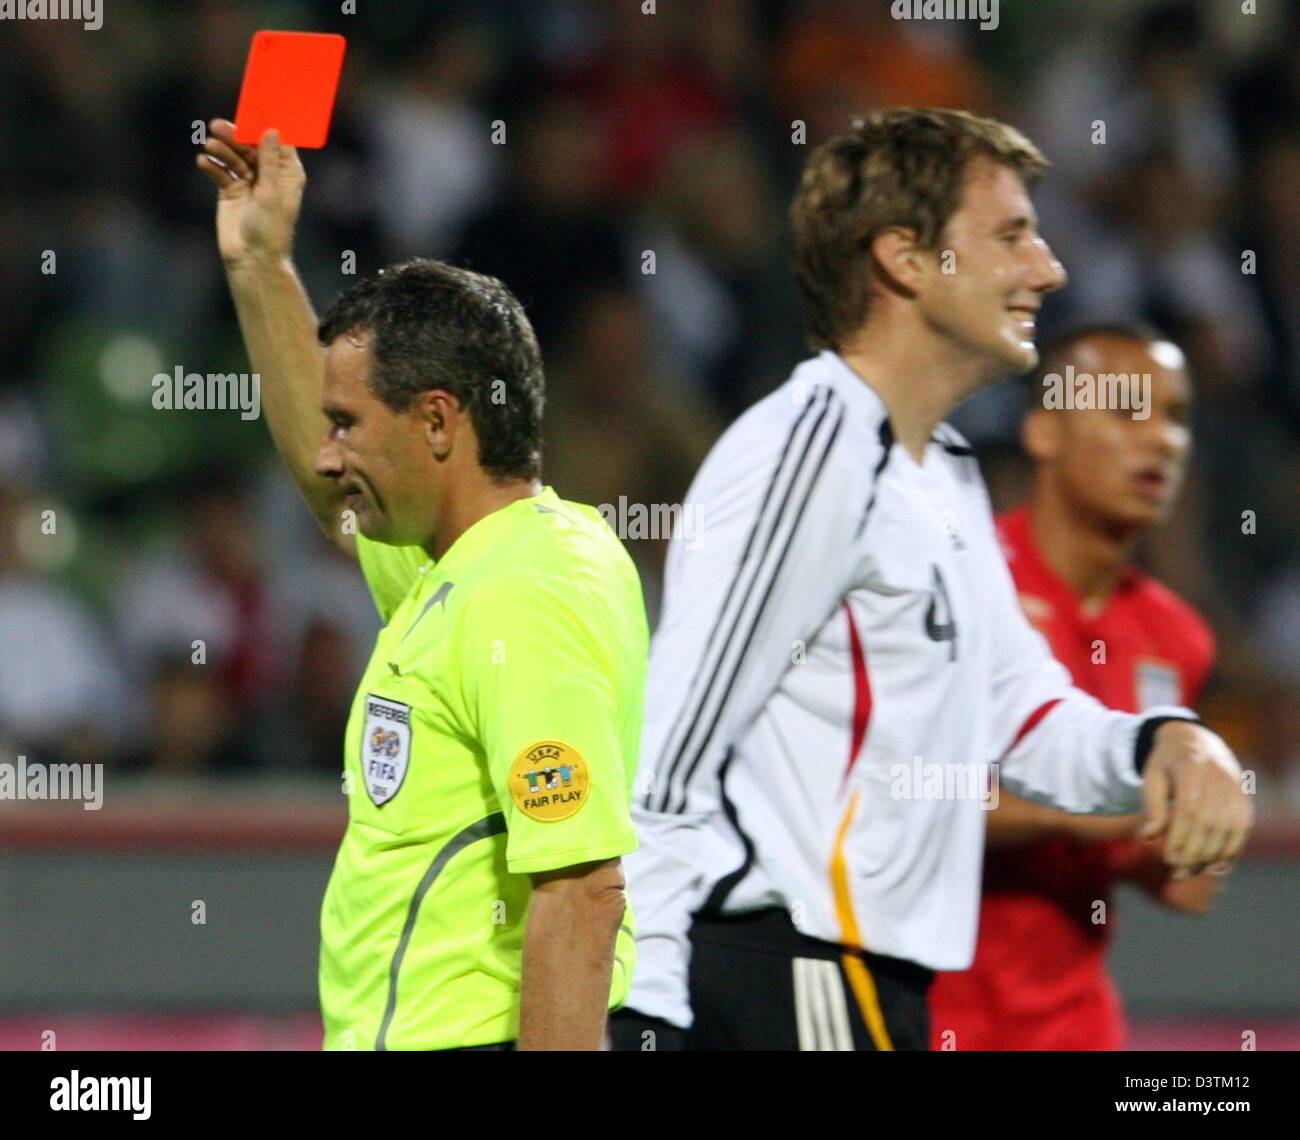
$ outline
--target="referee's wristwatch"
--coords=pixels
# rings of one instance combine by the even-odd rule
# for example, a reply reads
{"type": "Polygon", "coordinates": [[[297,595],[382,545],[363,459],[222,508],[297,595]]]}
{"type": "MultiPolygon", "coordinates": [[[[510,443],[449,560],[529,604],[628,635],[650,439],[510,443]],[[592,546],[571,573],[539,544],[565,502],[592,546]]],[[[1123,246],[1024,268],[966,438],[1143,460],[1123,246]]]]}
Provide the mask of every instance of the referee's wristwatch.
{"type": "Polygon", "coordinates": [[[609,1024],[612,1051],[684,1051],[686,1031],[664,1020],[646,1015],[632,1009],[625,1008],[610,1015],[609,1024]]]}

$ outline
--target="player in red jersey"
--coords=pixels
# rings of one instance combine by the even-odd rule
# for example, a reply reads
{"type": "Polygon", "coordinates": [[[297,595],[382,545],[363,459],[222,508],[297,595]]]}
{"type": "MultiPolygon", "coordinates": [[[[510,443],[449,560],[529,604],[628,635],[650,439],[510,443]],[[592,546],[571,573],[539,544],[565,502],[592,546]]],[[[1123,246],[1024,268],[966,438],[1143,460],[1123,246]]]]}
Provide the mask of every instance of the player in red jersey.
{"type": "MultiPolygon", "coordinates": [[[[1114,709],[1136,712],[1163,702],[1194,706],[1213,661],[1213,636],[1201,617],[1175,594],[1129,564],[1134,547],[1144,532],[1167,515],[1182,481],[1191,443],[1191,388],[1179,349],[1141,326],[1095,326],[1075,331],[1045,350],[1021,437],[1037,468],[1030,503],[999,518],[998,528],[1024,611],[1080,686],[1114,709]],[[1137,378],[1134,383],[1106,382],[1107,375],[1137,378]]],[[[1209,873],[1174,879],[1157,848],[1137,838],[1142,817],[1073,816],[1014,797],[1004,790],[988,819],[983,894],[975,959],[969,971],[938,975],[930,993],[932,1048],[972,1050],[1118,1049],[1125,1035],[1120,999],[1106,967],[1112,885],[1134,880],[1167,906],[1196,914],[1207,909],[1223,878],[1209,873]]]]}

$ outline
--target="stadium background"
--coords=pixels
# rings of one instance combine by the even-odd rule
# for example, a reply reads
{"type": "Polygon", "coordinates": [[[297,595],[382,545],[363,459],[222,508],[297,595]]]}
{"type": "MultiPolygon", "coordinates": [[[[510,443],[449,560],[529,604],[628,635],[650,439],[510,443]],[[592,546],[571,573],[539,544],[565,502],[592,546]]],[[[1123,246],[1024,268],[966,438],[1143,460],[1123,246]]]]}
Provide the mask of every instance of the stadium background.
{"type": "MultiPolygon", "coordinates": [[[[888,0],[659,0],[648,15],[639,0],[384,0],[345,17],[340,3],[104,0],[101,31],[49,20],[0,24],[0,244],[0,758],[104,763],[104,806],[0,802],[0,1048],[78,1047],[315,1047],[316,910],[346,812],[338,778],[345,712],[378,624],[359,576],[322,541],[277,462],[264,427],[229,411],[155,411],[150,380],[158,372],[247,372],[213,239],[213,188],[193,167],[195,121],[232,114],[249,37],[257,27],[338,30],[350,43],[330,146],[304,155],[309,181],[296,255],[318,309],[356,274],[414,255],[442,256],[501,276],[524,300],[541,337],[548,373],[546,476],[565,496],[598,504],[678,502],[713,437],[739,411],[783,380],[803,351],[782,215],[807,150],[866,107],[942,104],[992,113],[1024,128],[1056,164],[1037,196],[1044,232],[1071,271],[1071,287],[1045,308],[1046,332],[1076,318],[1146,315],[1187,346],[1199,396],[1194,474],[1174,519],[1143,552],[1148,565],[1208,614],[1220,642],[1220,666],[1203,708],[1259,777],[1260,834],[1208,920],[1175,919],[1122,892],[1115,964],[1134,1019],[1133,1045],[1237,1048],[1250,1028],[1262,1047],[1300,1047],[1300,684],[1300,5],[1261,0],[1252,16],[1236,0],[1178,3],[1001,0],[998,24],[893,21],[888,0]]],[[[1023,390],[1011,383],[969,404],[955,420],[978,445],[1000,506],[1025,491],[1014,431],[1023,390]]],[[[657,609],[662,542],[629,540],[657,609]]]]}

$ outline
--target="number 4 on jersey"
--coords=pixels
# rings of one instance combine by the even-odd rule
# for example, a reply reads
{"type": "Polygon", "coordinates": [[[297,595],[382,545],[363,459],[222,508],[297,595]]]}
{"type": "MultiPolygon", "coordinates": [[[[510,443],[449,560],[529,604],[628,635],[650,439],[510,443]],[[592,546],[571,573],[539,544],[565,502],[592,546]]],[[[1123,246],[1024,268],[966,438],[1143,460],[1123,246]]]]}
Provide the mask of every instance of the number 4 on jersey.
{"type": "Polygon", "coordinates": [[[925,627],[927,635],[930,639],[938,642],[947,641],[951,643],[950,654],[950,661],[955,661],[957,649],[957,630],[945,584],[938,567],[932,564],[933,580],[933,591],[925,618],[925,627]]]}

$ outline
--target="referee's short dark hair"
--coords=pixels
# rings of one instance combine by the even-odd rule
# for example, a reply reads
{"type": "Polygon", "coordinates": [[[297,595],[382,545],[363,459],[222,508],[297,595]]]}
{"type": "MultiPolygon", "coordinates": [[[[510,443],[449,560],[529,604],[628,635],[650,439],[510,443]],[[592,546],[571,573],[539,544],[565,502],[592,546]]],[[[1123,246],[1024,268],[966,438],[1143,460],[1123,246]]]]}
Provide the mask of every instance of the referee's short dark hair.
{"type": "Polygon", "coordinates": [[[338,296],[319,322],[318,339],[326,347],[341,335],[365,331],[372,335],[370,389],[394,412],[405,411],[421,393],[438,387],[451,393],[469,413],[479,442],[479,461],[484,470],[498,479],[539,479],[544,383],[541,353],[535,334],[519,301],[499,279],[422,257],[394,265],[355,283],[338,296]]]}

